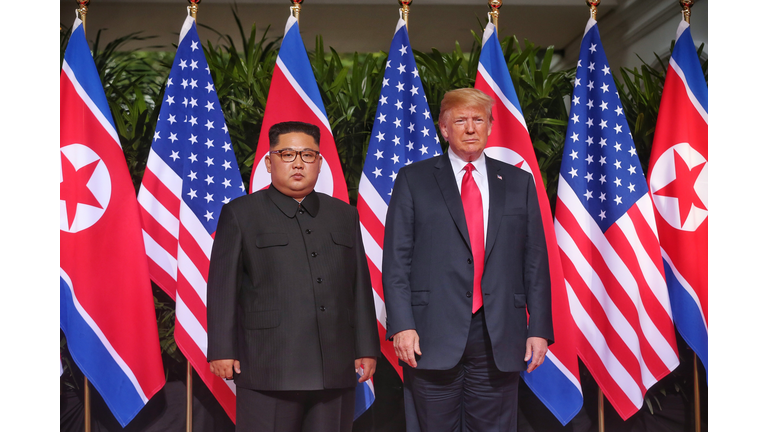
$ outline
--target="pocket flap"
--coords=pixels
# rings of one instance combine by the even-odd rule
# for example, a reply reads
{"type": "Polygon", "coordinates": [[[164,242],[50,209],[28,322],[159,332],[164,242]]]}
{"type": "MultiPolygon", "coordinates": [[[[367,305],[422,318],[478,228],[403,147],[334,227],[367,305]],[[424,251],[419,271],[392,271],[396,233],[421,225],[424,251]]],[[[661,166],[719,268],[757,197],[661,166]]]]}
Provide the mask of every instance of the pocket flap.
{"type": "Polygon", "coordinates": [[[264,233],[256,236],[255,243],[257,247],[262,248],[270,247],[275,246],[283,246],[288,244],[288,238],[287,234],[283,233],[264,233]]]}
{"type": "Polygon", "coordinates": [[[514,294],[514,306],[517,308],[525,308],[526,306],[526,295],[524,294],[514,294]]]}
{"type": "Polygon", "coordinates": [[[429,305],[429,299],[430,291],[411,291],[411,305],[414,306],[429,305]]]}
{"type": "Polygon", "coordinates": [[[243,327],[247,329],[262,329],[273,328],[279,326],[279,310],[269,310],[265,311],[261,311],[245,312],[243,316],[243,327]]]}
{"type": "Polygon", "coordinates": [[[338,232],[331,232],[331,236],[334,243],[351,248],[354,246],[354,236],[348,233],[338,232]]]}
{"type": "Polygon", "coordinates": [[[512,215],[523,215],[527,214],[526,208],[522,207],[516,207],[512,208],[505,208],[503,214],[503,215],[507,216],[507,215],[511,216],[512,215]]]}

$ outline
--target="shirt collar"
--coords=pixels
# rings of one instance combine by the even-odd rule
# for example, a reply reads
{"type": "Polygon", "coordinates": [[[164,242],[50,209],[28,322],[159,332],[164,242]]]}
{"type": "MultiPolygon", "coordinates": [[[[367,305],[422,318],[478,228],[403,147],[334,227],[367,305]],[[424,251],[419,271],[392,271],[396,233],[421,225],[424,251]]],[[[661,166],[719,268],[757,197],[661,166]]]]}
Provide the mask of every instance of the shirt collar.
{"type": "MultiPolygon", "coordinates": [[[[451,163],[452,169],[455,176],[458,177],[465,167],[467,162],[462,160],[459,156],[455,154],[449,146],[448,151],[448,156],[451,163]]],[[[471,162],[475,169],[481,177],[481,178],[485,178],[487,175],[486,164],[486,159],[483,151],[481,154],[475,161],[471,162]]]]}
{"type": "Polygon", "coordinates": [[[295,217],[296,213],[300,208],[304,208],[312,217],[316,216],[319,210],[319,198],[317,194],[314,190],[303,199],[301,203],[299,203],[293,198],[283,194],[272,185],[266,190],[269,197],[282,212],[288,217],[295,217]]]}

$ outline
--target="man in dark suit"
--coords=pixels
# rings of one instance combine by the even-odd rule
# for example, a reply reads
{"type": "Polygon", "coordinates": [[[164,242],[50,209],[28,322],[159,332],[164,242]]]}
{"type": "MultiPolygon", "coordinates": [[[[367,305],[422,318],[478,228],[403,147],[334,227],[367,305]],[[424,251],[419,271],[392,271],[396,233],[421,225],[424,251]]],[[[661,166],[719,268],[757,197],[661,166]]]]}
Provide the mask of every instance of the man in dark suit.
{"type": "Polygon", "coordinates": [[[547,250],[533,176],[523,170],[485,156],[483,151],[491,131],[493,99],[476,89],[460,89],[446,93],[441,105],[439,124],[442,135],[450,143],[447,154],[404,167],[398,173],[387,214],[383,252],[383,279],[387,318],[387,337],[393,340],[396,353],[404,370],[406,403],[413,402],[418,425],[412,415],[407,416],[408,429],[424,432],[475,431],[515,431],[517,419],[517,388],[521,369],[531,371],[542,363],[549,343],[553,342],[547,250]]]}
{"type": "Polygon", "coordinates": [[[356,383],[369,379],[375,371],[379,340],[369,273],[363,246],[357,210],[342,201],[313,191],[323,162],[319,152],[320,131],[317,126],[299,122],[286,122],[273,125],[269,130],[270,150],[264,159],[273,183],[269,188],[234,200],[223,206],[212,250],[208,286],[208,358],[212,372],[221,378],[234,379],[237,386],[237,430],[266,432],[351,431],[356,383]],[[355,371],[361,369],[362,377],[358,380],[355,371]]]}

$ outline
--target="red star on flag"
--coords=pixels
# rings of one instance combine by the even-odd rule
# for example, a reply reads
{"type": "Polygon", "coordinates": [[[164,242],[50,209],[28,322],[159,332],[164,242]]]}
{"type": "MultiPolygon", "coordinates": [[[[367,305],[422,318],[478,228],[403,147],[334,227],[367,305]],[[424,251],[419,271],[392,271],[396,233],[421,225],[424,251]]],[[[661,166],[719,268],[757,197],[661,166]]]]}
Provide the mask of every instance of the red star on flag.
{"type": "Polygon", "coordinates": [[[699,197],[694,188],[694,185],[705,165],[705,163],[689,168],[684,159],[675,151],[674,154],[675,176],[674,180],[655,192],[655,195],[677,198],[681,222],[680,226],[684,226],[692,206],[702,209],[706,209],[706,207],[699,197]]]}
{"type": "Polygon", "coordinates": [[[62,172],[63,180],[60,184],[60,199],[66,201],[67,221],[69,228],[71,228],[74,220],[78,204],[84,204],[102,209],[103,208],[91,191],[87,185],[100,161],[98,160],[93,162],[80,168],[78,171],[67,158],[62,157],[62,172]]]}

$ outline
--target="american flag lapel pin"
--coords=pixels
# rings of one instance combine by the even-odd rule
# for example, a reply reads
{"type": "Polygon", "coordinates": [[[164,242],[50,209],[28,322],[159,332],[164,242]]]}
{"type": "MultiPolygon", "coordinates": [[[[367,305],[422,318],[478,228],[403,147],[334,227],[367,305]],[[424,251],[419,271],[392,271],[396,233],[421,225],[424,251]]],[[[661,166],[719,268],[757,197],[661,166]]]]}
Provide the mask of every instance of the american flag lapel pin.
{"type": "Polygon", "coordinates": [[[502,176],[499,174],[497,174],[497,178],[500,180],[503,180],[502,176]]]}

